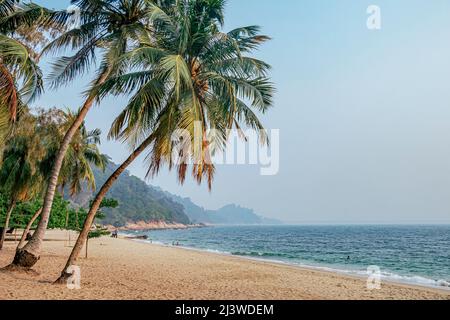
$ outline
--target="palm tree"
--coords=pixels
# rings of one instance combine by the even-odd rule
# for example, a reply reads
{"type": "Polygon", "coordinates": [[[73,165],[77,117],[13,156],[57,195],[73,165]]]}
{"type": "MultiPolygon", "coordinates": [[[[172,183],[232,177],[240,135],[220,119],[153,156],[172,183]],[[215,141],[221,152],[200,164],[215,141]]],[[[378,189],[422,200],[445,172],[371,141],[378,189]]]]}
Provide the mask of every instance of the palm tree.
{"type": "Polygon", "coordinates": [[[13,265],[24,268],[31,268],[39,259],[44,236],[47,228],[50,213],[61,170],[66,153],[74,136],[97,98],[96,92],[93,88],[102,84],[112,75],[120,73],[121,69],[115,69],[115,60],[125,52],[130,44],[146,37],[150,28],[148,14],[148,6],[149,0],[71,0],[76,5],[80,8],[81,27],[66,32],[48,45],[43,52],[52,52],[63,49],[77,50],[75,54],[69,57],[62,57],[54,65],[54,70],[51,75],[52,83],[54,87],[66,84],[84,72],[88,71],[98,52],[102,57],[100,66],[97,71],[97,75],[86,95],[86,99],[76,119],[66,133],[55,158],[47,186],[40,222],[32,238],[25,247],[18,251],[13,261],[13,265]]]}
{"type": "MultiPolygon", "coordinates": [[[[47,31],[56,26],[56,23],[44,23],[44,21],[52,15],[51,11],[32,3],[26,4],[20,4],[15,0],[0,0],[0,137],[2,142],[10,129],[11,124],[15,123],[22,108],[41,94],[43,87],[42,74],[40,69],[37,64],[39,59],[37,54],[29,43],[30,38],[24,37],[27,34],[36,34],[38,24],[47,31]]],[[[35,37],[32,41],[35,45],[40,44],[44,37],[35,37]]]]}
{"type": "Polygon", "coordinates": [[[209,158],[215,148],[224,149],[227,137],[227,129],[239,128],[242,123],[259,131],[266,142],[262,125],[252,109],[264,112],[271,106],[274,88],[267,78],[269,65],[259,60],[245,56],[269,38],[258,34],[259,27],[240,28],[227,33],[220,32],[223,22],[223,0],[193,0],[188,2],[178,1],[175,6],[164,9],[153,4],[151,11],[151,20],[153,28],[150,42],[142,42],[140,46],[124,55],[121,60],[131,68],[133,72],[109,78],[103,85],[97,87],[99,97],[108,94],[133,94],[128,104],[111,128],[110,137],[127,141],[135,150],[104,184],[93,201],[82,230],[57,283],[64,283],[69,275],[66,271],[69,266],[74,265],[87,238],[98,209],[110,188],[124,170],[150,146],[148,176],[156,174],[164,163],[170,167],[177,165],[179,181],[184,182],[189,158],[193,160],[193,175],[200,184],[205,176],[211,189],[214,167],[209,158]],[[173,141],[173,133],[182,128],[191,133],[189,150],[184,149],[184,140],[173,141]],[[174,163],[173,154],[176,145],[180,147],[178,163],[174,163]],[[217,129],[220,133],[213,138],[207,135],[208,129],[217,129]],[[201,141],[200,146],[195,146],[196,137],[201,141]],[[196,129],[195,122],[200,123],[200,130],[196,129]],[[249,107],[245,101],[250,101],[249,107]]]}
{"type": "MultiPolygon", "coordinates": [[[[101,132],[98,128],[89,132],[83,123],[71,143],[62,167],[59,184],[62,195],[64,192],[65,187],[69,186],[70,197],[78,194],[82,189],[82,184],[86,183],[92,190],[96,190],[95,178],[92,169],[93,165],[104,171],[107,161],[106,155],[101,154],[99,149],[101,132]]],[[[64,136],[65,129],[71,126],[77,115],[68,109],[66,112],[56,109],[46,111],[41,111],[38,117],[38,125],[43,129],[40,131],[41,141],[45,141],[46,154],[39,164],[40,173],[46,181],[50,173],[48,169],[54,160],[57,148],[64,136]]],[[[32,226],[35,221],[41,214],[43,208],[40,208],[33,216],[28,223],[23,233],[17,249],[21,249],[32,226]]]]}
{"type": "MultiPolygon", "coordinates": [[[[100,139],[101,133],[101,129],[88,130],[83,122],[77,133],[73,138],[71,142],[62,166],[58,184],[63,195],[67,186],[69,189],[69,195],[73,196],[82,191],[82,183],[87,181],[87,186],[92,190],[96,190],[95,178],[92,169],[93,165],[104,171],[107,161],[107,157],[101,153],[98,147],[101,143],[100,139]]],[[[50,173],[48,169],[54,161],[57,152],[57,148],[62,140],[66,128],[70,127],[77,117],[77,114],[68,109],[66,112],[59,111],[63,117],[60,129],[61,134],[59,138],[53,140],[46,158],[41,165],[44,175],[48,177],[50,173]]]]}

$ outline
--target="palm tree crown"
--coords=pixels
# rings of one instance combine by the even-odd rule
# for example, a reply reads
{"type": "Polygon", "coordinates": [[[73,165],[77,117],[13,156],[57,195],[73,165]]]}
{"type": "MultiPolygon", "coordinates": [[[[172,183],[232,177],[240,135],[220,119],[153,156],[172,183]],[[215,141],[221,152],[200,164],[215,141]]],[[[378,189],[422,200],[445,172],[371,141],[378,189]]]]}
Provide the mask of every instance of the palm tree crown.
{"type": "MultiPolygon", "coordinates": [[[[101,153],[99,149],[101,132],[99,128],[89,131],[83,123],[79,130],[72,140],[65,158],[61,171],[58,184],[62,193],[64,193],[66,187],[69,187],[70,196],[77,194],[81,191],[84,183],[94,191],[96,188],[95,178],[93,173],[92,166],[95,166],[104,171],[107,161],[106,156],[101,153]]],[[[39,164],[42,174],[46,180],[50,173],[51,164],[53,163],[60,144],[68,127],[72,124],[77,114],[70,110],[65,111],[56,109],[48,111],[41,111],[39,116],[46,132],[46,155],[39,164]]]]}
{"type": "MultiPolygon", "coordinates": [[[[124,53],[130,44],[137,41],[148,33],[149,29],[148,20],[148,0],[72,0],[71,3],[80,9],[80,26],[67,31],[50,43],[44,48],[43,53],[54,53],[59,51],[76,50],[75,54],[59,58],[53,65],[54,69],[49,78],[50,78],[54,87],[67,84],[79,75],[88,71],[93,64],[97,52],[101,52],[102,56],[99,74],[108,71],[108,75],[113,71],[111,67],[119,56],[124,53]]],[[[62,12],[58,17],[64,16],[62,12]]],[[[67,23],[69,16],[65,17],[67,23]]]]}
{"type": "MultiPolygon", "coordinates": [[[[153,141],[149,157],[149,174],[156,174],[162,165],[167,163],[170,168],[174,166],[173,153],[176,144],[172,138],[174,132],[180,129],[189,131],[191,139],[189,152],[184,151],[180,152],[177,165],[180,182],[184,181],[189,160],[193,162],[193,176],[200,182],[205,175],[211,188],[214,169],[210,158],[215,149],[223,149],[226,143],[228,131],[233,128],[241,131],[241,126],[247,126],[258,131],[265,142],[264,128],[255,113],[257,111],[264,113],[272,104],[274,89],[267,75],[270,68],[269,64],[248,55],[270,38],[259,34],[260,27],[254,26],[239,28],[226,33],[222,32],[224,0],[193,0],[189,1],[177,1],[163,8],[153,4],[149,5],[150,11],[151,32],[121,58],[121,69],[125,64],[131,72],[113,77],[97,89],[100,97],[107,94],[132,94],[129,104],[115,121],[110,132],[110,137],[126,140],[133,146],[151,136],[153,141]],[[208,129],[215,129],[216,136],[207,136],[208,129]],[[200,133],[201,146],[195,146],[195,140],[200,133]],[[195,132],[195,123],[200,124],[201,132],[195,132]]],[[[186,143],[178,140],[178,145],[186,143]]]]}
{"type": "MultiPolygon", "coordinates": [[[[84,123],[80,128],[79,132],[72,141],[63,164],[62,173],[60,176],[60,184],[63,191],[67,184],[69,187],[70,197],[82,191],[82,183],[85,182],[94,192],[96,188],[95,177],[91,166],[95,166],[102,170],[104,170],[108,161],[106,156],[101,153],[98,147],[100,143],[100,139],[101,133],[100,129],[96,129],[88,131],[84,123]]],[[[66,123],[71,125],[78,114],[69,111],[65,114],[66,123]]]]}
{"type": "Polygon", "coordinates": [[[51,23],[49,19],[53,14],[51,11],[32,3],[22,4],[15,0],[0,0],[0,135],[5,135],[11,124],[15,122],[22,108],[28,103],[32,101],[42,93],[43,89],[42,73],[38,65],[39,56],[32,46],[45,41],[44,33],[49,31],[57,25],[54,19],[51,23]],[[40,28],[42,32],[35,32],[40,28]],[[28,35],[34,34],[33,38],[28,35]],[[41,35],[37,38],[38,33],[41,35]]]}

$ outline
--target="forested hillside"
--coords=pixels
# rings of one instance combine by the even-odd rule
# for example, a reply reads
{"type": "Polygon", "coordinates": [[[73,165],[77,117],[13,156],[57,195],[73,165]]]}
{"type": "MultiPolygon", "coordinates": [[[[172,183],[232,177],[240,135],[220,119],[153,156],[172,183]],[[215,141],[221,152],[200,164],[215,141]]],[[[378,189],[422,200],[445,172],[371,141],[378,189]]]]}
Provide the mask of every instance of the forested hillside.
{"type": "MultiPolygon", "coordinates": [[[[135,222],[144,221],[146,222],[162,220],[166,222],[173,223],[190,224],[190,220],[184,212],[184,207],[167,196],[163,193],[153,188],[137,177],[131,176],[127,170],[118,180],[113,186],[107,196],[119,200],[119,206],[116,208],[108,208],[101,211],[106,215],[101,223],[119,226],[123,226],[128,222],[135,222]]],[[[108,162],[105,172],[95,169],[95,175],[97,188],[100,188],[105,181],[114,171],[117,167],[116,163],[108,162]]],[[[93,192],[89,191],[84,191],[72,200],[76,205],[88,207],[89,203],[93,196],[93,192]]]]}

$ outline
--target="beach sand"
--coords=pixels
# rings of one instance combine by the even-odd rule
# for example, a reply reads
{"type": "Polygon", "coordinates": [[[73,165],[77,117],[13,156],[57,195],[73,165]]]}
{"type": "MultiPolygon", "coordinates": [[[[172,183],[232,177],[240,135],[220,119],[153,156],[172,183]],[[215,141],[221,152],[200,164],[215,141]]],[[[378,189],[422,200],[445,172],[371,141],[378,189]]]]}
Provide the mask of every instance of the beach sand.
{"type": "MultiPolygon", "coordinates": [[[[46,241],[43,255],[35,268],[36,273],[23,273],[0,271],[0,299],[143,299],[148,300],[171,299],[210,299],[251,300],[292,299],[297,300],[340,299],[450,299],[450,291],[387,283],[383,283],[381,290],[367,290],[365,280],[328,272],[319,271],[266,262],[254,261],[242,258],[148,244],[122,239],[104,238],[89,240],[89,259],[79,258],[79,264],[81,271],[81,290],[70,290],[65,286],[51,284],[57,277],[71,249],[63,240],[68,233],[59,231],[52,231],[47,235],[54,241],[46,241]]],[[[4,267],[12,260],[15,246],[13,242],[7,242],[3,251],[0,252],[0,267],[4,267]]]]}

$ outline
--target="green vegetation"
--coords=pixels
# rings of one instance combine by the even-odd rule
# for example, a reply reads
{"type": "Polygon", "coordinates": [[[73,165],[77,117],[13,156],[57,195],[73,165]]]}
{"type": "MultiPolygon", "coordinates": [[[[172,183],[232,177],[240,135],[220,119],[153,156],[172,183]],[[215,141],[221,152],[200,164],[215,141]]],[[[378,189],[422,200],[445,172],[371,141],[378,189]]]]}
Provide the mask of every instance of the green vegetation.
{"type": "MultiPolygon", "coordinates": [[[[144,181],[125,172],[121,176],[108,192],[107,196],[118,200],[120,204],[117,208],[107,208],[101,209],[105,216],[101,223],[108,225],[113,225],[118,227],[126,225],[127,222],[136,222],[143,221],[147,222],[160,220],[173,223],[190,224],[190,220],[184,212],[184,207],[176,202],[172,200],[163,193],[147,185],[144,181]]],[[[112,173],[116,170],[118,166],[112,162],[108,162],[104,171],[94,168],[94,174],[97,185],[102,185],[112,173]]],[[[77,206],[88,207],[94,194],[92,191],[87,190],[73,197],[73,201],[77,206]]]]}
{"type": "MultiPolygon", "coordinates": [[[[55,198],[49,223],[49,229],[64,229],[78,231],[83,224],[87,214],[87,211],[83,208],[76,209],[72,208],[69,201],[63,200],[62,195],[57,195],[55,198]],[[66,217],[68,217],[68,222],[66,226],[66,217]]],[[[42,201],[34,200],[35,201],[21,202],[17,204],[13,212],[9,226],[11,228],[19,228],[21,229],[25,228],[28,222],[37,210],[42,207],[42,201]]],[[[0,193],[0,227],[4,227],[3,223],[5,220],[9,200],[9,196],[4,193],[0,193]]],[[[38,221],[33,224],[34,229],[37,225],[38,221]]]]}
{"type": "MultiPolygon", "coordinates": [[[[37,223],[35,213],[42,209],[42,195],[50,175],[48,164],[54,161],[55,151],[63,138],[66,128],[70,126],[76,116],[70,111],[65,112],[57,109],[39,110],[34,114],[24,107],[20,115],[13,126],[14,129],[8,140],[4,143],[0,169],[0,191],[2,195],[2,206],[0,248],[1,250],[8,229],[12,227],[20,227],[26,229],[25,233],[37,223]]],[[[90,188],[95,188],[95,180],[91,166],[96,166],[103,170],[107,159],[99,152],[98,145],[100,141],[100,130],[95,130],[89,132],[83,124],[69,145],[67,155],[62,164],[63,169],[56,184],[63,193],[66,185],[72,195],[80,192],[82,183],[86,183],[90,188]]],[[[48,228],[81,228],[88,213],[70,209],[67,203],[62,198],[53,203],[52,209],[55,214],[48,219],[48,228]]]]}

